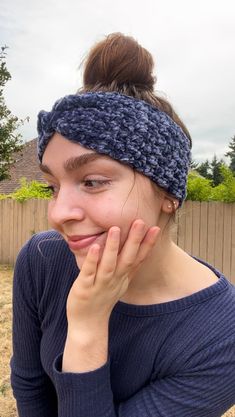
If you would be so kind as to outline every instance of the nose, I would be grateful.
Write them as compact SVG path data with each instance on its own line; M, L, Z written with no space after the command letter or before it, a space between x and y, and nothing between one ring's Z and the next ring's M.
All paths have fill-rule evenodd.
M78 193L67 190L60 189L57 196L54 200L51 200L48 209L48 216L51 223L59 226L69 221L79 221L83 220L85 216L85 212L82 203L81 199L78 197Z

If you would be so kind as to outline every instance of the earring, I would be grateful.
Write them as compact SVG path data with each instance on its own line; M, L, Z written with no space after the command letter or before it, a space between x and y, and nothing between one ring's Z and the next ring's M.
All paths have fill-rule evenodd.
M168 205L169 210L171 207L172 209L172 203L174 207L175 212L176 210L176 202L173 200L171 205Z

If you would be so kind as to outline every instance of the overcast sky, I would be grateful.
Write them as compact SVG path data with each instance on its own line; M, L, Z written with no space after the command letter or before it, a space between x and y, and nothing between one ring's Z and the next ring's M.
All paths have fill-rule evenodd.
M36 117L39 110L49 110L57 98L67 94L74 93L81 84L81 71L79 65L91 46L109 33L118 31L134 37L153 54L157 79L156 90L170 100L190 131L193 141L193 158L199 161L212 158L214 153L221 158L228 149L228 145L235 131L235 0L140 0L66 0L47 0L43 1L29 0L1 0L0 15L0 45L8 45L7 65L12 77L5 89L6 102L11 111L20 118L30 117L30 122L25 124L22 130L24 140L28 141L36 136Z

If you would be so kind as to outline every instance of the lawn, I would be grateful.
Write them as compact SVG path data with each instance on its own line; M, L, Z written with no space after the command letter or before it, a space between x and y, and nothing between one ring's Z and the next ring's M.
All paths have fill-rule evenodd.
M15 402L13 398L10 385L9 374L9 362L11 354L11 316L12 304L11 300L12 284L12 271L9 267L0 266L0 324L1 322L0 331L0 355L1 359L0 374L0 417L17 417ZM225 414L224 417L235 417L235 406Z
M11 352L11 317L12 303L11 299L12 283L12 270L0 266L0 356L1 360L0 373L0 417L17 417L15 402L12 396L9 377L9 363Z

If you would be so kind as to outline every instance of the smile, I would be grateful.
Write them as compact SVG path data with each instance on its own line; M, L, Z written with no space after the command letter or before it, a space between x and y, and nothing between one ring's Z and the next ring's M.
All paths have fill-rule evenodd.
M95 242L97 238L103 234L104 232L94 235L86 236L82 237L76 236L68 238L68 242L67 242L71 250L76 250L84 248L90 245Z

